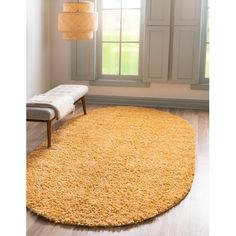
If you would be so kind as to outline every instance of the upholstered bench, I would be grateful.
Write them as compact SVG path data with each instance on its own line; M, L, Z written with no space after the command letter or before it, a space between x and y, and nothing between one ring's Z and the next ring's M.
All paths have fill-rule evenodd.
M36 122L43 122L47 123L47 135L48 147L52 146L51 145L52 121L57 118L56 113L56 112L53 108L49 107L40 107L36 106L34 107L31 103L29 107L27 103L27 111L26 115L27 117L27 121ZM43 94L43 95L56 96L71 96L75 104L80 100L82 103L84 115L86 115L86 107L85 96L88 91L88 87L83 85L60 85L56 87Z

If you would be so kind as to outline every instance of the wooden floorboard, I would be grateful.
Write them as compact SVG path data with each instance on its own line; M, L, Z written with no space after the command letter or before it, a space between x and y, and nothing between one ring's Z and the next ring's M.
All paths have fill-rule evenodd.
M163 108L158 110L166 111L179 116L189 121L195 130L196 138L196 167L194 180L191 190L185 199L178 205L164 214L146 222L130 227L121 227L109 229L105 229L70 226L55 224L28 211L27 212L27 236L122 236L204 236L208 236L208 212L209 178L209 157L208 152L209 140L208 136L209 132L209 113L205 111L178 109L167 109ZM27 127L27 155L42 142L46 139L46 125L43 123L36 123L28 122ZM54 122L53 130L58 129L64 122L73 116L69 114L66 118L59 122ZM101 107L107 107L100 105L88 105L87 111L88 112ZM83 114L81 106L78 106L76 110L76 116L84 115Z

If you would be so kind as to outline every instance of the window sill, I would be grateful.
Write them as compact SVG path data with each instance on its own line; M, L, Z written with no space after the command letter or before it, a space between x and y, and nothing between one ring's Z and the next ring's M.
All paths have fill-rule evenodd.
M192 84L191 87L192 90L209 90L209 84Z
M144 87L148 88L150 87L150 83L148 82L139 81L135 80L108 80L101 79L97 80L89 81L89 84L92 86L109 86L114 87L112 86L121 87Z

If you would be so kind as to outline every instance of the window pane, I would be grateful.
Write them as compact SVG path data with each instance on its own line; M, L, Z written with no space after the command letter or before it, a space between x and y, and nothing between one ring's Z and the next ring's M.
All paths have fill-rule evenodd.
M120 39L120 10L104 10L103 13L103 41L119 41Z
M141 8L141 0L122 0L122 8Z
M103 43L102 54L102 74L113 75L118 75L119 73L119 43Z
M208 11L207 25L207 33L206 42L209 42L210 39L209 38L210 35L209 34L210 29L209 26L209 13Z
M140 25L140 10L123 10L122 15L122 41L139 41Z
M120 8L121 2L121 0L103 0L103 8Z
M206 52L205 67L205 78L209 78L209 44L206 44Z
M139 65L138 67L139 61L139 43L122 43L122 47L121 52L122 55L121 60L121 75L138 75Z

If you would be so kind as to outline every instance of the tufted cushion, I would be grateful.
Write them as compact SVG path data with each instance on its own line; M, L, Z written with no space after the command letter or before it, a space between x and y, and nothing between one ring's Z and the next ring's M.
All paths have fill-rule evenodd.
M85 96L88 91L88 87L84 85L78 85L62 84L64 85L60 85L52 89L45 93L52 96L63 95L71 96L73 98L74 102L78 101L81 97ZM45 120L51 120L55 118L55 112L52 108L32 107L27 107L27 119L30 120L34 120L38 121Z
M30 120L39 120L39 121L43 120L47 121L45 120L53 120L51 119L55 118L55 111L53 109L49 108L30 107L27 107L27 119Z
M60 85L52 89L47 92L46 93L46 94L55 95L70 95L74 100L74 102L78 101L81 97L85 96L85 95L88 91L88 87L84 85L73 85L63 84L65 85Z

